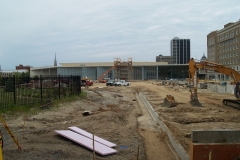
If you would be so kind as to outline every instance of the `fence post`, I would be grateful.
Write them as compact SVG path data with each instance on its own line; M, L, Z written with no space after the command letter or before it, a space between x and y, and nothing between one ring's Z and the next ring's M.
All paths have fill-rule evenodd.
M73 95L72 87L73 80L73 76L71 74L71 82L69 81L70 84L68 85L72 85L70 86L71 90L71 95Z
M59 95L59 100L60 98L60 75L58 75L58 84L59 84L58 88L59 92L58 91Z
M79 76L78 85L78 97L81 93L81 76Z
M16 79L14 74L13 77L13 91L14 97L13 95L14 99L14 104L16 104L16 90L15 81Z
M41 104L42 102L42 75L40 75L40 94Z

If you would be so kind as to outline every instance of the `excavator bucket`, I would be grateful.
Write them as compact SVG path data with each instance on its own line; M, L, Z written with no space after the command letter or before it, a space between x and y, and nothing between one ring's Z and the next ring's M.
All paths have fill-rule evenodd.
M170 95L166 95L166 98L165 96L164 101L162 107L166 107L171 108L169 107L174 107L178 104L177 103L174 97Z
M202 104L199 102L196 90L195 90L193 93L191 89L190 91L191 95L190 96L190 102L193 107L202 107Z
M199 101L198 99L191 99L191 101L190 102L193 107L202 107L202 105Z

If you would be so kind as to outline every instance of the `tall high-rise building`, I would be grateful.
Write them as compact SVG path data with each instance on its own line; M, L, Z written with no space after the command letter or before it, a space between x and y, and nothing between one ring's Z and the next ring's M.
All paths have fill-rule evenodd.
M170 45L171 50L172 62L174 64L187 64L189 62L190 58L190 39L181 39L177 37L176 37L172 39L170 44L171 46Z
M228 66L238 71L240 71L240 26L240 19L239 21L226 24L223 29L214 31L208 34L207 37L207 52L208 60L217 63Z

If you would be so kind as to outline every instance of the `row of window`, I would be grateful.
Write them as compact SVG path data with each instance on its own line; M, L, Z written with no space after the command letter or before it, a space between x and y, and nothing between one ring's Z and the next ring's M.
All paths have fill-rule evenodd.
M236 49L234 48L238 49L238 44L233 46L232 46L221 49L219 49L219 53L222 53L234 50Z
M223 65L236 64L238 63L238 59L231 59L233 60L220 61L219 63Z
M220 47L231 44L237 42L238 42L238 37L235 38L231 39L230 39L223 42L221 42L219 43L219 47Z
M219 59L231 58L232 57L238 56L238 52L233 52L233 53L221 55L219 55Z
M238 29L234 30L232 30L227 33L224 34L220 36L218 36L218 42L225 40L229 38L235 37L234 36L234 34L238 35Z

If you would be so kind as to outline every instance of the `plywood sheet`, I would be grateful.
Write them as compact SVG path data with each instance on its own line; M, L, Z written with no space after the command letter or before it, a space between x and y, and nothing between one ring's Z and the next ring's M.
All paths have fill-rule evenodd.
M93 150L93 140L77 133L69 130L55 130L56 133L75 142L89 149ZM104 156L107 155L115 153L117 153L117 151L111 148L96 141L94 141L94 146L95 152L99 154Z
M69 127L69 129L75 132L87 137L91 139L93 138L93 135L90 133L84 130L74 126L75 127ZM113 143L99 137L94 135L94 140L105 145L109 147L116 147L116 144Z

